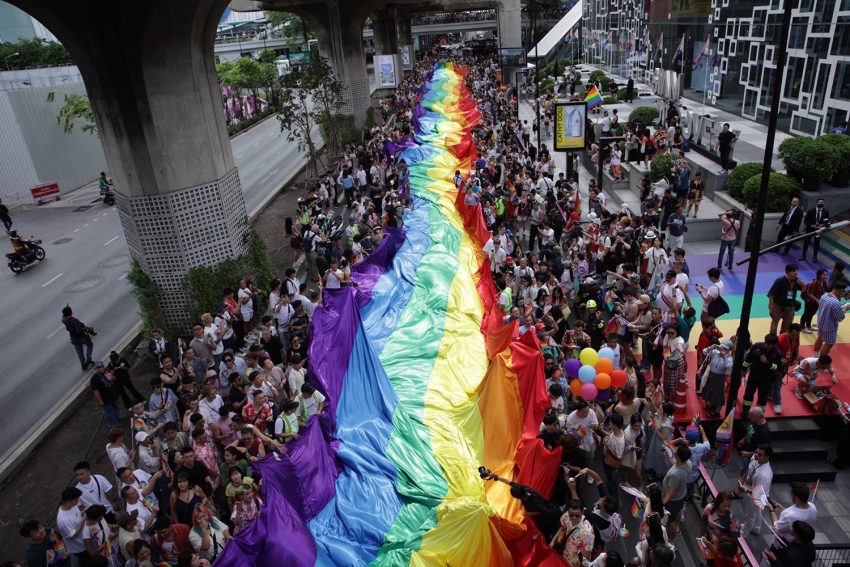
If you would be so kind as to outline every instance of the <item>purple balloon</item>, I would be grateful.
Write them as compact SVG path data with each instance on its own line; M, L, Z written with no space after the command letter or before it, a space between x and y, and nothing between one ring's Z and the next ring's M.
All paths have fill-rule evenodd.
M581 366L581 362L577 359L568 359L564 365L564 370L567 375L572 378L578 378L578 372Z
M606 389L602 390L599 390L597 394L596 400L600 402L607 402L611 397L611 389Z

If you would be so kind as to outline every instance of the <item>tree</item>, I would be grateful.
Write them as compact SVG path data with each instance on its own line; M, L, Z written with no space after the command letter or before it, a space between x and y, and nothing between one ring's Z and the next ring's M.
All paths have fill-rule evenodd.
M277 117L281 126L281 131L286 134L288 141L297 143L299 151L308 150L308 169L314 177L318 175L319 158L318 151L312 137L312 129L316 121L316 114L311 108L309 101L313 88L314 81L308 67L294 70L282 77L282 86Z
M40 38L24 39L14 43L0 43L0 60L4 61L4 70L6 65L13 70L18 70L37 67L43 67L73 65L73 59L65 47L58 43L48 41Z
M318 55L312 58L307 70L313 82L312 87L313 100L319 108L318 122L323 126L323 130L328 133L326 141L331 153L335 154L340 151L342 146L341 133L341 127L344 120L340 117L339 112L343 105L342 93L344 88L325 57Z
M268 61L269 55L264 52L265 55L260 55L267 61L258 61L246 56L240 58L234 62L223 62L216 65L216 71L220 82L236 89L250 91L257 102L260 98L260 88L264 91L267 103L272 107L276 105L278 93L277 84L277 73L274 63Z
M68 134L72 132L75 125L79 123L81 131L93 134L97 132L97 127L90 101L86 95L65 93L64 96L64 101L57 116L57 124L62 125L65 133ZM56 93L53 91L47 95L47 102L50 103L54 102Z
M306 45L309 39L315 39L315 32L309 28L305 20L301 17L288 12L274 11L266 11L269 28L281 28L283 37L292 43L296 43L300 42Z

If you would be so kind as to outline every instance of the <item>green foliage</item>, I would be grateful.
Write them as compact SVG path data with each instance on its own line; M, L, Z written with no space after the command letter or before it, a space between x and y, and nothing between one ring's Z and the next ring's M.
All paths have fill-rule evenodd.
M664 177L670 175L675 163L675 157L671 154L662 153L656 155L652 160L650 164L650 177L653 182L656 182L660 180Z
M318 175L318 151L313 140L311 131L314 124L319 123L322 116L336 118L332 120L325 120L325 128L323 134L332 154L339 151L342 147L344 136L351 137L350 126L340 116L339 112L343 105L342 85L326 59L320 56L312 57L310 64L300 69L296 69L284 76L278 111L278 119L281 125L281 131L285 132L290 142L296 142L301 150L306 149L310 157L309 166L312 175ZM312 99L313 105L307 103ZM349 123L353 126L353 120Z
M787 175L771 171L768 181L766 208L767 213L785 212L792 197L800 192L800 183ZM756 174L747 180L744 185L742 202L751 210L756 210L762 175Z
M740 164L731 170L726 180L726 189L731 197L739 201L743 202L744 196L744 185L752 176L759 176L762 170L762 164L753 162L749 163Z
M654 107L648 106L643 106L634 109L630 114L628 120L629 129L630 128L634 129L637 118L641 118L646 125L649 126L658 119L660 115L658 110Z
M539 84L540 92L541 94L553 89L554 89L554 80L548 77L540 80Z
M255 274L255 285L260 289L268 292L268 284L275 276L275 270L268 257L265 243L256 231L251 230L248 251L240 257L225 259L215 267L201 266L190 269L183 281L183 286L190 300L187 323L197 319L204 312L214 312L222 297L222 290L226 287L236 289L238 280L248 274Z
M618 89L617 95L617 99L620 100L625 100L626 98L627 89L626 87L622 87Z
M817 139L833 147L839 152L840 156L839 162L836 168L836 172L830 180L833 185L837 187L842 187L846 186L850 172L850 136L842 134L824 134Z
M376 115L376 111L375 107L371 106L367 109L365 123L365 128L369 129L373 128L377 122Z
M49 41L39 38L34 38L19 41L14 43L0 43L0 59L4 65L3 70L7 64L9 69L16 70L39 67L74 65L73 59L65 47L58 43Z
M267 49L260 56L265 58L265 62L255 60L246 56L241 57L234 62L221 62L216 65L216 71L220 82L235 88L249 90L256 100L260 98L260 89L264 91L266 100L271 107L276 105L279 91L276 70L273 56L269 62L269 53Z
M283 37L291 42L307 44L308 40L315 38L315 32L309 28L305 20L297 15L287 12L269 10L265 12L269 27L282 27Z
M233 136L249 128L264 119L275 113L275 110L269 107L255 114L248 118L235 123L230 124L228 127L228 135Z
M603 104L616 104L617 100L615 97L609 96L605 96L603 99Z
M143 334L147 335L154 328L165 329L166 325L165 320L160 310L160 297L161 291L158 286L139 265L134 259L126 280L132 285L132 292L138 303L143 326ZM176 333L168 333L168 336L176 336Z
M316 114L316 121L320 128L320 133L325 144L330 146L331 135L331 129L336 127L339 137L339 142L343 145L350 143L357 143L362 141L361 132L355 125L354 116L349 114L341 114L329 115L322 111Z
M86 95L65 93L64 96L64 102L57 115L57 124L62 125L65 133L68 134L72 132L75 125L79 124L82 131L93 135L97 130L94 114L91 106L90 101ZM56 93L52 90L47 97L47 102L50 103L54 102Z
M591 81L593 81L598 78L601 80L601 78L606 76L604 72L604 71L596 69L596 70L591 71L589 77Z
M606 76L602 76L599 80L599 90L602 92L607 92L609 91L609 87L611 80L610 78Z
M831 179L837 172L841 153L838 148L821 138L816 139L802 136L787 139L780 144L778 154L785 164L788 174L799 180L806 179L820 181Z

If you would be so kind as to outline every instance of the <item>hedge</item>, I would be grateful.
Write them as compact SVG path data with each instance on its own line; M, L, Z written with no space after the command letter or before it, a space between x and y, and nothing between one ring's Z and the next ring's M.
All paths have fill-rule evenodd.
M650 175L651 181L656 182L660 180L664 177L672 174L672 170L675 164L675 157L671 154L657 154L652 160L650 164Z
M771 172L769 177L767 194L766 213L776 213L785 211L792 197L800 191L800 184L794 179L784 174ZM756 210L761 180L761 174L756 174L747 180L744 185L742 202L751 210Z
M730 171L726 181L726 189L731 197L739 201L743 202L744 194L744 185L750 178L761 173L762 169L762 163L746 163L738 165Z
M660 115L658 110L654 107L648 106L644 106L633 109L628 118L628 122L629 128L634 129L636 119L641 118L645 125L649 126L658 119Z

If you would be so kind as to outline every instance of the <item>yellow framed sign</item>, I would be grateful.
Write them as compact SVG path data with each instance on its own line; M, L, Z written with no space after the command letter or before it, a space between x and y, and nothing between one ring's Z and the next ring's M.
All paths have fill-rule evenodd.
M585 150L586 146L586 123L587 107L584 101L578 102L556 102L555 107L555 129L554 150L559 151Z

